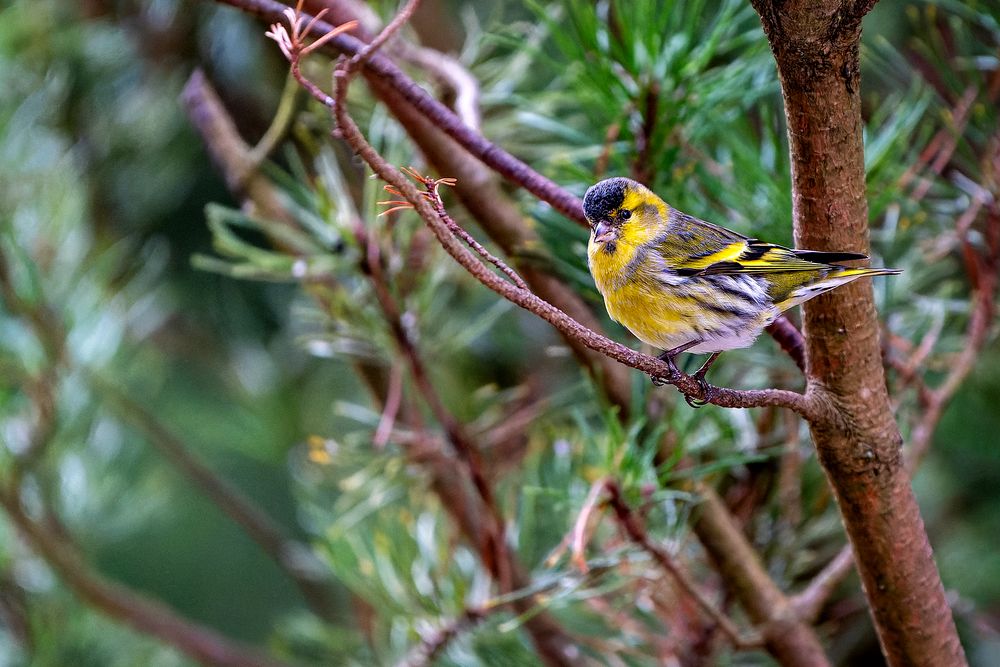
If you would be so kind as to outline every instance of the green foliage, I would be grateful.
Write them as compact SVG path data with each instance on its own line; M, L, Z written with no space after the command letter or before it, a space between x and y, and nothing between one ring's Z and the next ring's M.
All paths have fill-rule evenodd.
M448 259L414 213L378 215L387 196L330 135L329 112L312 103L302 109L285 145L263 168L289 218L277 221L232 205L174 102L192 59L208 59L231 99L246 96L248 110L237 118L246 137L260 135L265 105L281 88L284 67L254 24L203 7L188 38L184 3L152 3L136 9L148 30L158 17L174 27L160 35L188 42L161 63L141 49L158 46L140 30L48 1L16 2L0 14L0 121L0 246L14 294L27 311L52 313L50 336L65 342L64 356L29 317L8 307L0 318L0 482L30 444L38 390L54 393L54 434L24 480L26 506L51 505L90 561L105 574L164 600L189 617L301 664L392 665L469 608L485 609L485 618L458 634L435 665L537 665L524 624L535 614L548 612L582 641L586 655L630 665L657 665L653 637L671 634L656 606L661 574L600 506L586 532L583 573L566 543L596 483L613 476L656 540L704 575L687 523L698 507L685 483L702 479L746 496L763 491L748 527L778 582L791 590L826 561L843 535L805 431L774 416L708 407L698 412L634 374L635 412L623 421L547 326L487 291ZM756 15L743 0L567 1L467 12L463 62L481 82L485 134L578 195L604 174L637 174L678 208L768 240L792 243L789 161L776 72ZM955 218L985 191L982 157L995 142L998 109L985 98L1000 39L996 18L981 7L946 1L909 10L896 42L869 34L864 52L866 163L875 260L907 271L875 287L891 333L912 341L937 330L944 353L958 349L968 318L969 284L953 234ZM987 446L998 379L986 360L947 418L920 487L938 534L945 581L984 609L996 609L1000 565L987 558L996 521L995 460ZM90 612L17 540L7 522L0 524L0 585L12 581L29 599L30 644L0 630L0 664L189 664L180 654ZM412 425L423 422L454 478L467 485L464 465L415 383L370 281L366 240L379 244L385 281L443 403L482 449L511 548L533 579L530 589L501 595L480 555L463 535ZM252 498L310 550L308 564L333 583L334 615L328 623L309 613L289 578L164 458L113 392L133 396L214 470ZM557 274L601 311L585 263L585 232L524 193L516 194L544 243L529 260ZM713 381L747 388L802 382L770 341L726 356L713 373ZM422 164L402 128L358 82L349 106L372 144L397 166ZM902 179L941 128L960 138L947 172L929 179L922 199ZM399 421L378 450L371 443L387 417L367 374L400 375L412 422ZM790 520L775 491L780 458L790 449L801 453L804 518ZM902 394L898 418L908 424L921 408L915 396ZM762 664L759 653L719 653L724 664ZM970 89L975 95L964 122L956 121L954 107ZM537 594L535 607L521 614L505 603ZM851 632L831 630L830 642L851 650ZM327 63L309 62L317 82L329 81ZM947 356L934 354L932 379L947 371ZM516 419L524 420L516 438L495 435ZM969 631L984 656L997 645ZM616 618L600 606L627 610Z

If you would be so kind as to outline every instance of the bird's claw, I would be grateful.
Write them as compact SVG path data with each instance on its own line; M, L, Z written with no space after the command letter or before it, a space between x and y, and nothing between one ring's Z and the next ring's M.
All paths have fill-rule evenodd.
M650 378L653 385L658 387L674 383L680 374L680 372L676 366L673 357L664 354L657 357L667 364L669 372L667 375L657 376L659 375L650 375Z
M689 394L684 393L685 401L693 408L699 408L710 403L715 393L715 388L706 381L704 375L696 373L693 377L699 384L701 391L701 398L696 398Z

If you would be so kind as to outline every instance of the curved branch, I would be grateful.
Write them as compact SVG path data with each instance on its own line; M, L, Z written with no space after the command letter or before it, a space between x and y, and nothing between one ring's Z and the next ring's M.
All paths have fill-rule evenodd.
M338 129L343 137L380 177L398 190L430 227L446 251L475 278L501 296L546 320L564 334L592 349L651 376L664 379L687 395L719 406L744 408L768 406L786 407L811 420L820 420L826 413L804 395L791 391L772 389L742 391L720 388L705 392L696 379L679 371L661 360L631 349L585 327L562 311L532 293L508 282L491 271L449 231L449 224L444 222L427 198L398 170L387 162L368 143L348 113L344 103L349 76L345 70L338 70L335 109Z
M580 199L533 169L525 163L491 142L466 125L452 110L432 97L404 73L392 61L377 52L365 57L363 65L388 83L435 124L475 156L511 182L524 188L570 219L583 226L587 226ZM272 0L218 0L272 23L281 21L286 6ZM354 57L363 52L367 45L355 37L340 33L328 40L323 46ZM322 37L335 29L330 24L321 20L309 23L313 33Z

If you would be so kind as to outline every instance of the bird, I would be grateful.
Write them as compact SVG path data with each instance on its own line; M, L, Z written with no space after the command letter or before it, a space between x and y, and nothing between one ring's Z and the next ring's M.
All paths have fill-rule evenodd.
M898 269L846 267L838 262L868 259L864 254L852 252L830 252L794 249L758 240L692 216L672 207L647 187L629 178L618 177L600 181L587 190L582 206L591 230L587 253L590 271L610 316L642 341L665 352L658 356L676 370L673 359L682 352L711 355L694 376L707 396L706 373L723 351L750 346L781 313L812 298L860 278L901 273Z

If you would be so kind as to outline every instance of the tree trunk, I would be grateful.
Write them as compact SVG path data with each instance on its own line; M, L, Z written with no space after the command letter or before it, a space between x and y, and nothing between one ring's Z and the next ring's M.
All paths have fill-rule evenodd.
M830 418L810 425L820 461L835 493L882 647L890 665L962 665L966 662L903 461L900 433L892 417L881 360L878 323L870 281L858 281L804 304L804 331L807 341L808 395L828 409ZM783 1L751 0L761 19L778 67L785 104L791 153L796 246L806 249L868 252L868 225L859 87L859 46L862 18L875 2Z

